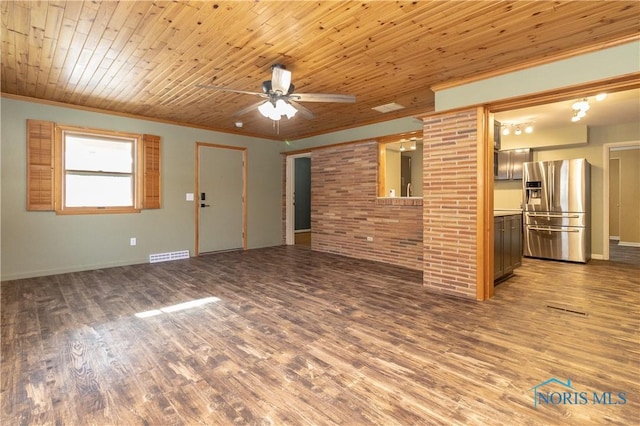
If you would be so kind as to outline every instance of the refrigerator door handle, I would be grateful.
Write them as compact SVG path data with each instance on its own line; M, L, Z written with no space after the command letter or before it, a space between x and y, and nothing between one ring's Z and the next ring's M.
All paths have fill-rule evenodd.
M549 184L550 202L550 206L552 209L555 207L554 200L554 194L555 174L555 168L554 164L550 164L549 176L550 180Z
M580 232L580 230L578 229L549 228L533 227L532 228L531 226L526 229L537 231L561 232Z
M525 213L530 217L538 217L559 218L578 218L581 216L577 215L568 215L556 214L536 213Z

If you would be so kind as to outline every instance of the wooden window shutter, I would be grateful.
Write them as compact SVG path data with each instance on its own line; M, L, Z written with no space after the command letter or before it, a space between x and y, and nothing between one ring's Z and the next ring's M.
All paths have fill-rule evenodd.
M32 211L54 211L54 170L53 166L54 156L54 127L55 123L46 121L34 120L27 120L27 210Z
M158 136L145 134L143 138L143 198L142 205L143 209L159 209L161 206L161 175L160 168L161 164L160 137Z

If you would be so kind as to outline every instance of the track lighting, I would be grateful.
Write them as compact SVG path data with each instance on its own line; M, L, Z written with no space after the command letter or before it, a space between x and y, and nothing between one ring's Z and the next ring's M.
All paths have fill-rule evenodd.
M585 98L582 100L577 101L572 104L572 108L573 110L586 111L590 108L590 106L587 98Z
M522 135L524 127L524 133L529 134L533 133L534 129L532 121L527 123L502 124L501 133L504 136L508 136L513 132L517 136Z
M571 120L572 122L576 122L580 120L582 118L578 115L578 111L574 110L573 115Z
M404 142L401 142L400 147L400 151L403 152L406 150L405 145L404 147Z
M587 112L590 108L590 106L588 98L582 98L584 99L573 102L572 106L572 119L571 117L572 122L576 122L585 117ZM595 99L598 101L605 99L607 95L606 93L602 93L595 96Z

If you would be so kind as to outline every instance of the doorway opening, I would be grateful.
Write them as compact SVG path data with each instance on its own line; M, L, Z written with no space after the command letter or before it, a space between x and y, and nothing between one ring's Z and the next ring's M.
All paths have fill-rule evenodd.
M285 239L287 245L292 245L311 246L312 231L311 226L311 153L305 153L288 156L286 160L286 228Z
M637 212L640 211L640 189L636 183L640 180L640 141L629 141L631 142L608 143L603 145L603 181L604 207L603 222L604 260L640 265L640 217Z

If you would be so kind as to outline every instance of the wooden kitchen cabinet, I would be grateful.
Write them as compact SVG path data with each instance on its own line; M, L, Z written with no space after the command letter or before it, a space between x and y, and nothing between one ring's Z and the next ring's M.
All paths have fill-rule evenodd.
M521 180L522 178L523 163L532 161L532 153L530 149L520 149L516 150L512 150L498 151L494 158L494 174L495 180Z
M494 217L494 282L499 282L510 276L517 267L521 266L522 260L522 214L514 214L512 215L503 215Z

